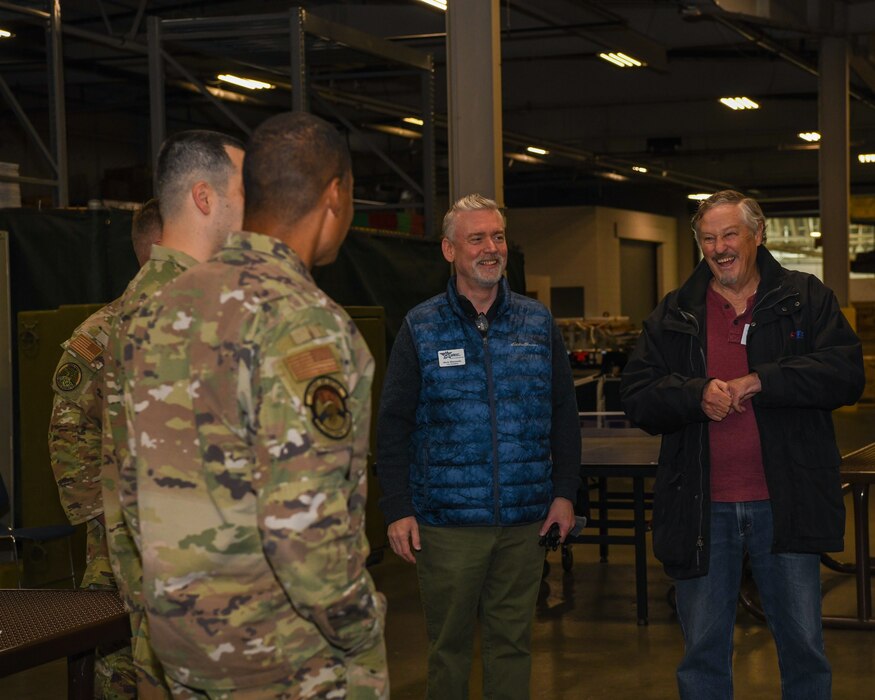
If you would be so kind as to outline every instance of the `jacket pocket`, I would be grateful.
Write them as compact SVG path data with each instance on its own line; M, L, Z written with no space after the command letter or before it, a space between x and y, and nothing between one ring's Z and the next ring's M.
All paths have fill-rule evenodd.
M660 467L654 487L654 503L652 525L654 555L667 567L686 567L691 560L692 549L689 543L690 515L686 496L688 489L687 480L684 473L672 467Z

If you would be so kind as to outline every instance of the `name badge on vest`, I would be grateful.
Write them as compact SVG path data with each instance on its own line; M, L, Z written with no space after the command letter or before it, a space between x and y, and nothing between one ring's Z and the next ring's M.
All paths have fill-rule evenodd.
M438 351L439 367L449 367L465 365L465 352L463 348L458 349L451 349Z

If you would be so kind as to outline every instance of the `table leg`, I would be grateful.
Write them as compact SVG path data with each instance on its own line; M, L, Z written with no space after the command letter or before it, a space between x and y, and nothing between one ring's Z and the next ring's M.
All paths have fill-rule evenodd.
M855 530L855 546L858 619L864 622L870 620L872 616L870 555L869 544L869 522L868 515L869 483L859 483L854 485L853 490Z
M636 581L636 597L638 621L638 625L647 625L648 619L647 580L645 503L644 496L644 477L633 477L634 506L635 569Z
M609 548L606 539L608 532L607 520L608 516L607 491L607 479L604 477L598 477L599 509L599 534L602 539L599 545L600 562L604 563L608 562Z
M69 700L92 700L94 696L94 666L95 650L91 649L79 654L68 657L68 691L67 696Z

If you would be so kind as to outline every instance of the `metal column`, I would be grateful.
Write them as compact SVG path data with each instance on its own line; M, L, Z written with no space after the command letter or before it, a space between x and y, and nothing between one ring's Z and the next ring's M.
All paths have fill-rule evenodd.
M503 168L501 72L500 64L499 0L483 0L479 2L450 2L446 13L447 33L448 109L450 184L451 202L474 191L494 199L503 207Z
M434 104L434 89L435 85L433 59L429 54L431 68L423 73L421 79L422 105L422 112L423 186L422 190L423 202L423 215L425 226L425 237L430 238L435 237L436 225L435 199L436 195L435 123Z
M293 111L309 111L309 102L307 92L306 37L305 30L305 10L299 7L290 9L290 54L292 106Z
M166 124L165 103L164 69L162 53L161 19L156 16L147 18L148 59L150 99L150 116L151 138L150 146L153 175L153 192L157 195L157 183L155 179L157 172L157 155L160 147L165 137Z
M49 86L49 106L50 122L53 128L51 132L51 146L53 152L57 183L53 204L57 207L66 207L69 203L69 189L67 159L66 119L65 104L64 79L61 33L61 17L60 0L50 0L50 15L47 31L47 49L50 85Z
M843 37L828 36L821 39L820 53L819 102L819 128L821 135L819 154L819 185L821 226L823 246L823 282L834 291L841 306L847 306L849 299L849 198L850 192L849 169L849 76L847 40Z

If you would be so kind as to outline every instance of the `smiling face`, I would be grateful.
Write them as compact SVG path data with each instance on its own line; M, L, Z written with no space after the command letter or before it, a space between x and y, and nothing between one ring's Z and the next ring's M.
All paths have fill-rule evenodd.
M752 231L745 220L740 206L736 204L721 204L711 209L703 215L699 223L697 240L707 263L712 272L717 283L724 288L740 293L745 290L752 281L758 280L759 273L756 265L757 247L762 244L762 230Z
M460 211L456 214L452 240L443 238L442 248L445 258L455 265L458 289L461 294L468 296L467 291L473 288L488 289L496 286L502 277L507 262L507 246L503 221L499 212L491 209Z

